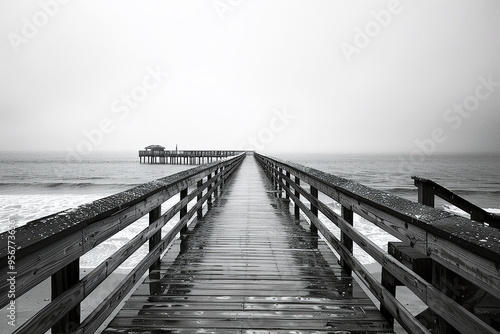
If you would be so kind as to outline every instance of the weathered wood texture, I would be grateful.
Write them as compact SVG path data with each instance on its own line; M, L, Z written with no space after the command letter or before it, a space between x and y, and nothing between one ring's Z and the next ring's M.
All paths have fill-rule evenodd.
M181 252L175 261L163 261L156 275L150 275L134 293L103 333L241 333L245 332L306 333L372 333L391 332L387 322L350 275L346 274L339 265L329 265L319 248L327 250L325 243L310 233L308 227L294 218L288 209L288 202L284 205L274 195L272 182L266 182L263 171L258 169L254 160L247 158L221 197L214 202L211 209L205 217L189 230L187 238L182 239Z
M427 281L375 245L351 225L349 215L340 216L317 198L315 194L291 181L291 176L302 179L313 189L317 189L338 202L344 207L373 223L444 266L479 285L498 298L500 294L500 233L497 229L394 196L387 193L366 187L352 181L336 177L311 168L256 154L263 167L271 170L266 174L272 174L278 168L287 173L280 176L284 181L282 185L289 196L317 228L341 256L342 262L346 264L365 280L368 287L381 302L385 313L394 317L411 333L425 332L411 316L401 317L405 310L394 298L393 293L371 277L352 255L349 246L336 238L306 205L299 200L297 194L319 209L326 217L341 229L343 240L352 240L381 264L388 274L404 284L436 312L463 333L496 333L498 332L480 320L476 316L434 287ZM286 188L285 182L291 186Z

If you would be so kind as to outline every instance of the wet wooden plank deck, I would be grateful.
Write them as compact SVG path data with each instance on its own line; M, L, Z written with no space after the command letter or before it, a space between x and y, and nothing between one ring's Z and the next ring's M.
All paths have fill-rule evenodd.
M252 156L248 156L222 194L205 217L190 229L188 236L180 243L181 253L174 260L170 252L162 259L160 268L154 272L142 283L103 333L268 333L383 333L392 332L384 318L351 276L347 275L336 262L324 242L312 236L304 224L294 220L287 207L267 192L271 187L262 170Z

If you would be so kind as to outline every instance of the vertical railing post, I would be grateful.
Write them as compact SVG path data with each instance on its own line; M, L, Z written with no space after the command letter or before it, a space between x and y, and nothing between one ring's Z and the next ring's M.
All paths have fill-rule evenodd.
M432 261L432 285L438 289L442 292L447 296L454 300L459 304L462 304L462 291L460 291L460 283L461 281L459 276L450 270L435 261ZM437 316L434 326L434 333L443 334L459 334L459 332L445 320L441 317Z
M300 208L298 204L299 203L295 203L294 208L294 215L296 219L299 219L300 217ZM299 176L294 176L294 180L296 185L300 187L300 179L297 177ZM297 201L301 200L300 199L300 192L297 190L295 190L295 196L297 197Z
M278 178L277 176L278 186L278 197L281 198L282 198L282 191L283 189L281 184L282 180L282 175L281 177L282 169L283 168L279 167L277 168L277 172Z
M318 234L318 230L315 224L311 221L310 230L311 233L314 237L313 238L313 247L316 248L318 247L318 240L317 238ZM313 215L317 217L318 217L318 207L311 202L310 205L310 209ZM313 198L318 199L318 191L315 187L311 186L310 187L310 192Z
M276 165L273 163L272 162L271 169L273 185L273 190L274 192L273 194L276 198L277 196L277 188L278 190L277 181L277 176Z
M181 201L188 196L188 188L184 188L186 189L181 190L180 195L180 199ZM180 212L180 219L182 219L187 213L187 203L186 205L181 207ZM181 228L181 232L180 230L181 235L185 235L187 233L188 227L186 222L186 225Z
M286 182L286 187L289 191L290 189L290 184L288 180ZM286 171L286 175L289 180L291 175L289 171ZM290 197L288 191L287 190L285 196L289 201Z
M461 294L456 292L458 291L459 278L455 273L433 260L432 263L432 285L440 291L455 300ZM414 183L418 188L418 203L432 207L435 207L434 194L434 190L431 184L415 179ZM458 331L441 317L436 315L436 320L433 329L435 333L442 334L448 334L459 333Z
M224 172L226 168L224 167L226 166L222 166L221 169L221 179L222 177L221 184L221 193L225 185L225 177Z
M219 171L217 168L216 171L214 173L214 178L215 178L214 182L217 183L219 178ZM214 193L214 199L216 196L217 198L219 194L219 190L218 186L215 186Z
M160 205L149 212L149 225L152 225L160 217L161 213L161 205ZM161 240L161 229L149 238L149 251L151 252L154 248ZM151 266L149 269L150 274L156 267L158 267L160 263L160 259L158 258Z
M418 203L432 207L436 206L435 205L435 201L434 190L433 185L428 183L415 179L414 183L416 187L417 185L418 191Z
M486 221L485 212L476 207L472 207L470 212L471 220L479 221L480 222L484 222Z
M53 300L70 288L80 280L80 270L79 259L76 259L55 273L51 277L51 296ZM80 304L79 304L62 317L52 328L52 333L69 333L75 329L80 325Z
M212 173L210 173L207 177L207 182L209 182L208 189L207 187L207 192L210 192L212 188L212 184L210 183L212 178ZM207 202L208 206L211 207L212 205L212 195L210 195L209 197L208 195Z
M341 209L341 213L342 217L345 221L351 225L353 225L353 211L346 207L342 205ZM349 251L351 255L353 251L353 242L351 238L349 238L342 230L341 235L341 243L346 247L348 251ZM352 271L345 261L341 258L340 263L341 265L348 274L351 275Z
M347 250L352 256L353 252L353 241L345 232L341 231L341 237L340 235L341 242ZM342 205L341 208L341 216L348 224L353 225L353 211L349 208ZM348 264L342 256L339 262L342 267L348 275L352 275L352 268ZM352 296L353 292L352 285L348 285L344 291L347 296Z
M202 204L199 209L197 211L197 219L200 220L203 218L203 211ZM203 194L203 193L204 192L200 191L197 196L197 200L198 202L202 200ZM203 179L200 179L197 183L197 189L199 190L203 183Z
M160 278L160 273L158 269L160 265L160 257L158 257L153 264L149 267L149 276L153 281ZM157 221L161 215L161 205L160 205L149 212L149 225L153 225ZM157 244L161 242L161 229L149 238L149 253L155 248ZM154 293L160 290L161 284L157 282L152 282L149 285L150 293Z
M396 292L397 280L386 268L382 267L381 282L384 287L388 290L388 292L394 296L396 295ZM381 313L389 324L392 329L394 328L394 318L390 312L385 306L381 305L380 308Z

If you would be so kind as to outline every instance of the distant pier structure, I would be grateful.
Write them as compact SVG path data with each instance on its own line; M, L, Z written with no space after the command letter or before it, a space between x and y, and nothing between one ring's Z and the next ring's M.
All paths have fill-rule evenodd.
M165 150L165 147L158 145L150 145L139 151L140 163L157 164L183 164L192 165L209 163L224 158L236 155L244 151L228 150L178 150L176 145L176 150Z

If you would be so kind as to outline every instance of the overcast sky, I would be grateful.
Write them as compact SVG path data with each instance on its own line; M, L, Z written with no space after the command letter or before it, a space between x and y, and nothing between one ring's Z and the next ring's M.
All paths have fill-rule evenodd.
M243 148L271 152L307 151L320 152L456 152L500 152L500 4L499 0L401 1L231 0L125 1L82 0L65 3L54 0L26 1L0 0L0 150L51 150L68 151L137 150L153 143L181 149L222 149Z

